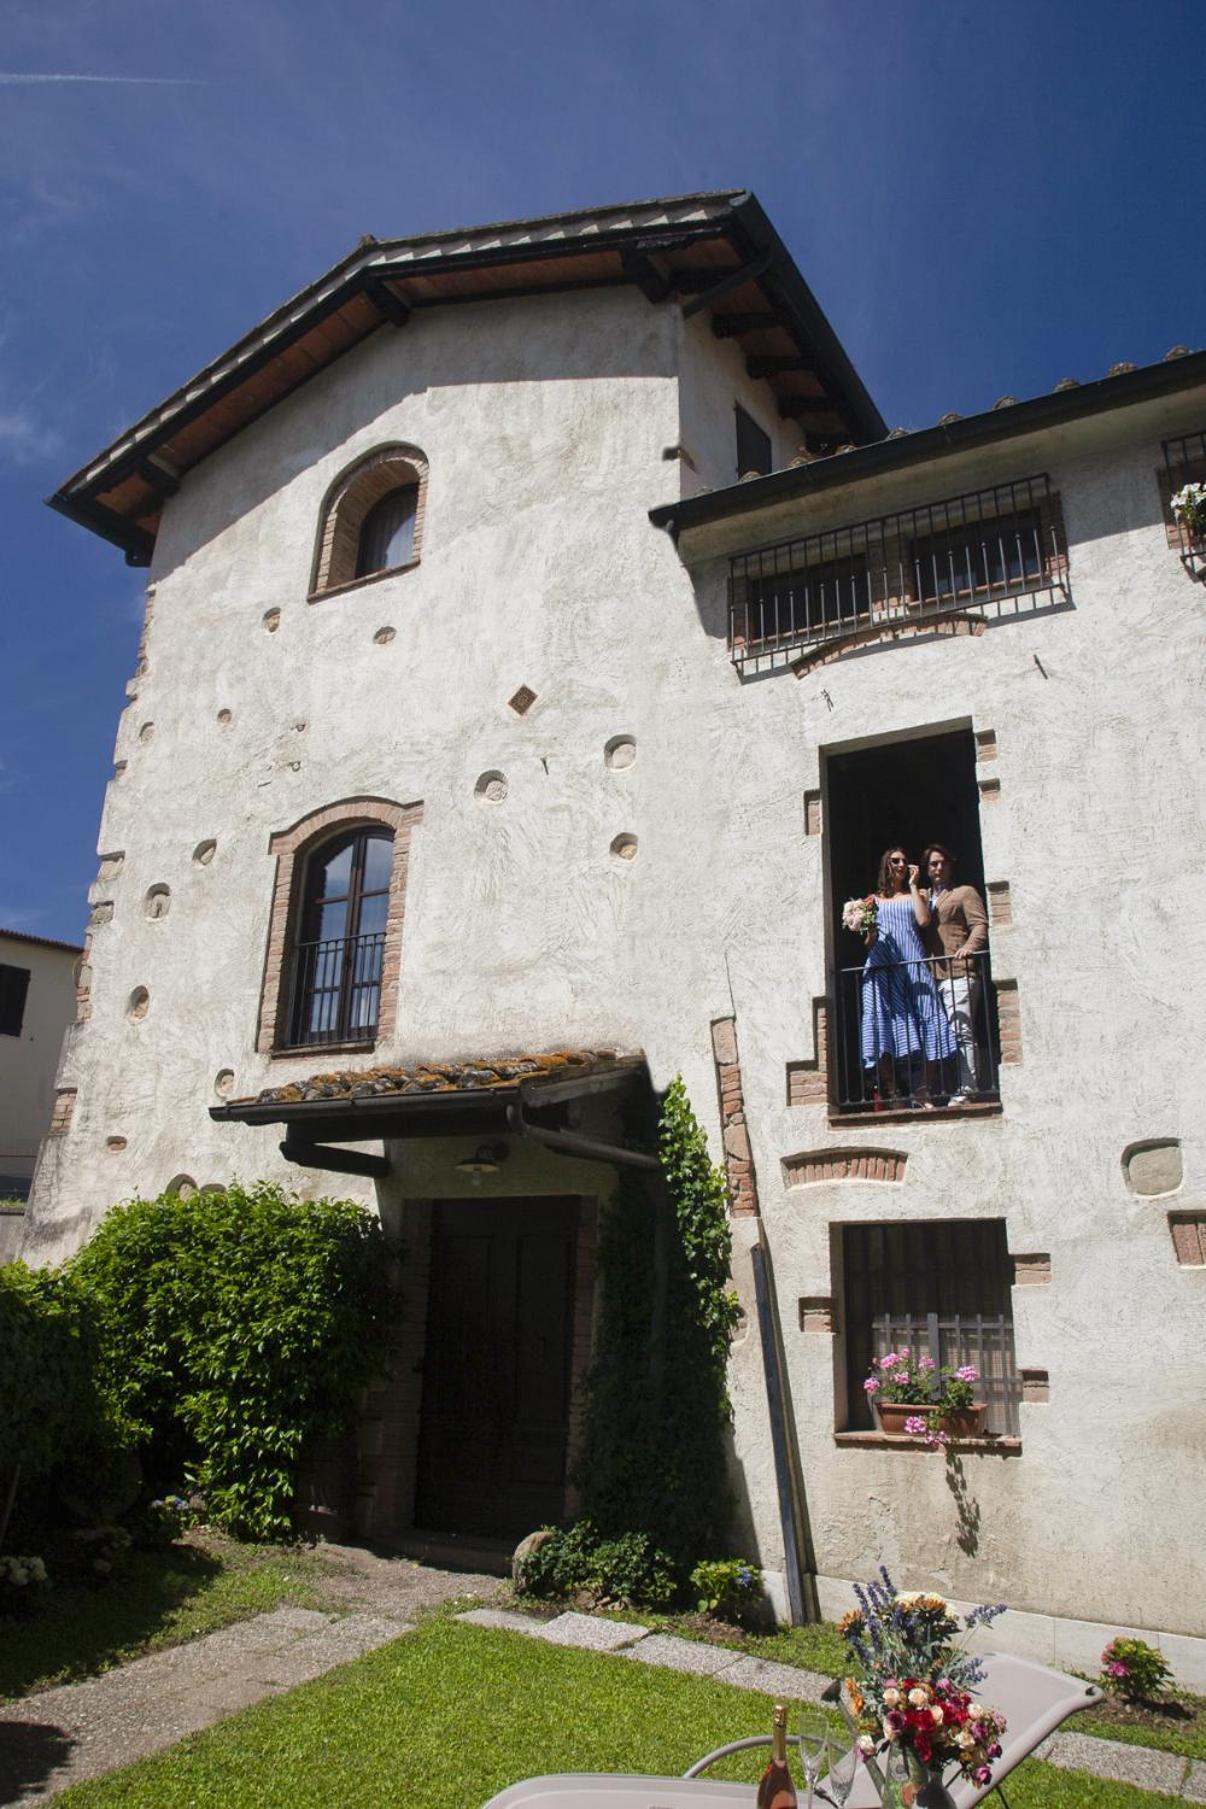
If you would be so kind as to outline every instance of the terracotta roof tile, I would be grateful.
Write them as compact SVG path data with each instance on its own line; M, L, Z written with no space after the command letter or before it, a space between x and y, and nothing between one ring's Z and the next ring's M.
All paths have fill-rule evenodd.
M328 1099L346 1099L499 1089L527 1080L569 1075L583 1076L624 1064L625 1059L615 1053L586 1050L563 1050L446 1062L423 1062L320 1073L229 1102L233 1105L269 1105Z

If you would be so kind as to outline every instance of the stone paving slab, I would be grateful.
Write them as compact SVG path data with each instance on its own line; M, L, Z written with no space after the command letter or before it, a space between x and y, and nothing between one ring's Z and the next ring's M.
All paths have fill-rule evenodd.
M774 1696L820 1703L822 1692L831 1685L833 1679L803 1669L747 1656L739 1656L729 1667L717 1675L718 1681L740 1688Z
M155 1653L80 1683L47 1690L0 1707L0 1805L41 1802L77 1781L109 1772L164 1749L251 1704L316 1677L409 1631L409 1623L365 1613L343 1617L286 1607L166 1651Z
M1182 1786L1182 1793L1187 1800L1193 1803L1206 1804L1206 1762L1196 1760L1191 1762L1186 1778Z
M1039 1747L1035 1756L1062 1769L1080 1770L1102 1778L1130 1784L1151 1791L1162 1791L1173 1796L1180 1795L1187 1764L1184 1757L1151 1748L1112 1741L1073 1732L1061 1732L1053 1735Z
M667 1667L684 1673L711 1676L721 1673L732 1666L739 1655L728 1648L653 1632L645 1639L623 1651L620 1655L646 1664Z
M622 1622L575 1612L566 1612L543 1624L541 1636L552 1644L602 1652L612 1652L648 1638L649 1630L641 1624Z

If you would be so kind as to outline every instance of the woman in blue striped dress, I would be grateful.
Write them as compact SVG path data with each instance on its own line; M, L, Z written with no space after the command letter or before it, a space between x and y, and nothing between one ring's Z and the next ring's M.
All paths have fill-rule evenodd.
M882 1099L895 1099L902 1090L927 1109L933 1109L932 1094L939 1089L941 1062L955 1053L953 1033L937 992L919 932L931 921L928 897L919 886L919 867L910 863L904 850L893 846L881 858L877 888L877 924L864 938L868 951L861 982L861 1052L863 1069Z

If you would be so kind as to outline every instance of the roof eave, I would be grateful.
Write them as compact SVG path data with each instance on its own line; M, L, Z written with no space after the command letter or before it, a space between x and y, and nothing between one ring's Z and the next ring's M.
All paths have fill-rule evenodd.
M1116 408L1127 407L1206 384L1206 351L1183 356L972 416L893 439L884 439L831 457L660 506L649 511L649 521L677 537L691 529L882 474L1092 416Z

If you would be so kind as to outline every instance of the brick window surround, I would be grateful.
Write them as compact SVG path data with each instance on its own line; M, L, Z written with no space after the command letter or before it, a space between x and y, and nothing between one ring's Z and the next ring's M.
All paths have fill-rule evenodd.
M381 992L376 1041L385 1042L392 1034L395 1022L411 832L422 819L422 803L400 804L381 799L360 797L343 800L317 810L270 838L268 851L277 858L256 1048L266 1054L281 1047L286 1030L288 957L295 938L304 888L304 876L308 857L324 841L358 827L387 828L393 835L393 854L381 981ZM328 1051L341 1045L325 1044Z
M339 475L326 494L321 510L308 601L355 587L413 568L420 561L427 489L428 464L425 455L413 445L395 444L375 449ZM356 576L362 526L373 507L393 491L410 485L417 488L411 555L406 563Z

